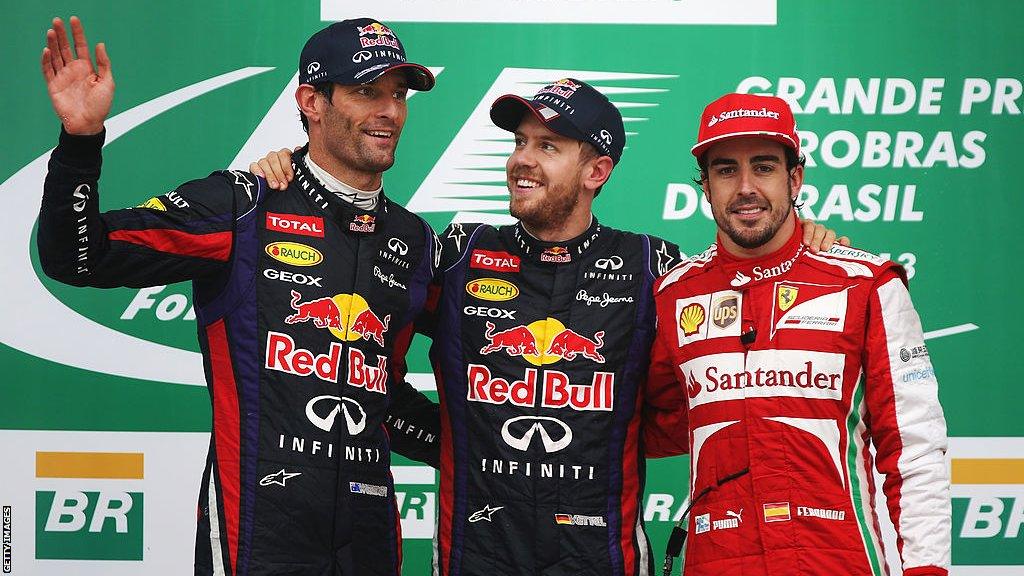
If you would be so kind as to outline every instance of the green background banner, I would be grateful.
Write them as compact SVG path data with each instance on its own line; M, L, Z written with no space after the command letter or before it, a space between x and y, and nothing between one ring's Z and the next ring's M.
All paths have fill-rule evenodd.
M396 166L385 177L387 193L441 228L454 219L500 221L506 204L502 170L511 142L486 119L490 100L505 92L529 94L548 81L571 75L596 84L618 104L627 122L628 148L594 209L611 226L662 235L694 254L712 242L714 226L691 178L697 173L689 151L703 104L730 90L777 94L791 101L809 158L802 213L852 237L858 246L906 264L941 389L952 445L955 574L1024 574L1024 433L1018 375L1024 367L1017 337L1021 314L1013 311L1021 277L1014 239L1024 202L1012 175L1024 147L1021 30L1024 6L1017 2L880 2L609 0L390 0L358 6L345 1L146 3L106 0L9 5L0 46L8 71L0 82L7 143L0 158L0 291L0 433L1 505L13 507L11 554L13 574L67 574L68 560L49 560L55 536L44 529L54 490L127 491L117 480L53 485L35 478L29 440L101 452L119 450L103 432L140 433L131 449L159 459L172 443L159 440L207 433L210 419L187 284L147 289L82 290L56 284L40 274L33 237L46 159L59 131L38 67L46 29L52 16L82 16L91 42L106 41L118 85L104 158L102 208L128 207L225 166L243 167L267 150L303 143L293 99L298 52L308 36L332 19L370 15L392 23L413 58L436 71L437 88L412 98ZM77 573L177 573L154 563L160 547L191 555L190 525L152 527L154 495L182 484L180 508L195 503L203 453L176 468L160 469L129 489L141 507L125 521L146 522L147 530L111 536L143 540L141 562L72 558ZM398 461L407 539L405 573L426 574L436 498L431 471ZM686 458L651 462L645 516L659 558L672 518L686 494ZM409 352L416 385L432 390L422 340Z

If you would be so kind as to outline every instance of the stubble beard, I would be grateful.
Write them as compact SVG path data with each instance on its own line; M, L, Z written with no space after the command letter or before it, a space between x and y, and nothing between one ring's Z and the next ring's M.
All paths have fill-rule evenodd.
M385 151L379 151L371 149L361 140L364 135L351 119L345 118L335 111L327 113L334 116L333 121L335 128L329 131L326 143L326 147L333 157L347 167L360 172L380 174L391 168L395 161L395 147ZM395 131L396 146L399 132Z
M734 226L729 218L727 206L722 213L717 209L712 209L714 218L719 229L723 232L736 244L745 249L753 249L761 247L772 240L787 220L792 209L792 201L787 201L784 207L771 206L772 210L770 218L758 228L752 228L744 226ZM792 186L787 183L788 197L792 199Z
M514 194L510 203L510 214L521 221L530 231L539 232L558 228L565 222L574 211L579 202L580 189L571 190L566 185L548 185L548 192L545 197L532 202L516 201Z

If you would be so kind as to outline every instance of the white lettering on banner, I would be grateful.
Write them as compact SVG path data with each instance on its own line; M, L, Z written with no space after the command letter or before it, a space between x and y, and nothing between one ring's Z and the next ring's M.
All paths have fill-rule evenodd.
M993 115L1020 115L1022 106L1018 102L1024 94L1024 87L1018 78L996 78L994 85L986 79L980 78L966 78L964 82L959 110L960 115L973 114L975 105L984 103L991 98L991 105L988 111Z
M120 320L133 320L141 310L151 309L156 305L155 316L159 321L169 321L180 317L183 320L195 320L196 316L193 307L189 305L188 297L183 294L170 294L160 299L159 303L152 297L166 290L167 285L160 285L140 289L136 294L120 316Z
M789 397L828 400L838 400L842 398L845 355L801 350L754 350L747 353L744 365L744 353L725 353L702 356L683 363L680 368L685 377L691 382L689 404L691 408L699 405L729 400L750 398Z
M915 209L916 185L910 184L901 186L893 184L884 187L874 184L866 184L857 189L855 196L845 184L833 185L824 199L821 199L818 187L806 183L801 189L798 201L804 204L800 211L801 217L822 221L837 217L843 221L874 222L880 220L886 222L919 222L924 220L924 213Z
M919 83L903 78L869 78L866 83L859 78L839 79L842 86L842 97L835 78L818 78L808 95L806 82L802 78L780 77L776 83L764 77L748 77L739 82L736 92L776 96L786 101L795 115L804 114L814 114L823 111L832 114L851 115L856 107L861 114L869 115L878 114L888 115L903 114L913 111L921 115L933 115L941 113L941 101L945 78L922 78Z
M541 406L548 408L569 408L579 411L609 411L613 410L614 394L614 373L594 371L591 382L586 384L575 384L570 382L567 374L557 370L544 370L541 382ZM490 369L485 365L470 364L467 369L468 387L466 400L494 404L508 403L516 406L535 407L538 394L538 369L527 368L522 379L510 382L504 378L493 377Z
M879 131L866 131L863 136L840 129L821 136L812 131L800 131L801 151L806 157L806 167L817 167L819 160L831 168L845 168L855 165L866 168L930 168L941 165L951 168L978 168L985 162L986 154L982 144L988 136L985 132L977 130L966 131L958 140L952 131L938 131L933 136L914 131L897 131L892 133Z
M776 0L733 0L723 3L712 0L693 0L683 3L673 0L521 0L514 2L495 2L491 0L377 0L373 5L374 15L388 22L436 22L576 24L694 24L717 25L776 25ZM321 0L321 19L339 21L351 16L351 4L342 0ZM563 77L555 73L548 80Z

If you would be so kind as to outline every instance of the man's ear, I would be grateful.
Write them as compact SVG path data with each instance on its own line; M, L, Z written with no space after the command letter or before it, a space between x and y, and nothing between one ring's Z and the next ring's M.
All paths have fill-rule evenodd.
M584 172L583 176L584 180L583 185L588 190L595 191L602 186L610 177L614 164L612 160L609 156L601 156L589 162L589 168Z
M298 86L295 93L295 97L298 108L306 117L311 122L320 122L322 107L320 94L313 85L303 84Z

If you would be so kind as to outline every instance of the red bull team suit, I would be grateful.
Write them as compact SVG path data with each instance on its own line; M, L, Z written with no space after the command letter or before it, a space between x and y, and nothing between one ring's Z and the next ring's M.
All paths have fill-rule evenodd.
M268 192L265 181L243 171L219 171L133 208L100 213L98 191L103 136L77 137L63 133L49 163L38 230L38 245L43 271L57 280L82 287L145 286L192 280L198 334L212 403L213 421L209 455L200 488L195 573L246 576L292 574L333 576L398 575L400 568L400 529L389 465L390 440L382 423L388 412L401 416L403 408L431 411L430 402L404 383L404 354L435 268L436 240L427 223L381 195L376 211L361 211L324 189L305 169L300 154L295 156L296 177L287 193ZM411 450L430 444L409 441Z
M594 221L585 233L567 243L537 241L519 225L498 227L455 223L440 235L443 246L439 277L421 328L433 337L431 353L441 402L440 507L437 543L439 573L453 576L652 575L652 559L640 511L645 475L640 426L650 348L655 331L652 287L656 277L681 259L677 246L656 238L614 230Z
M660 456L691 452L690 493L696 495L689 520L685 575L820 575L879 576L887 574L875 502L875 467L885 477L882 486L895 527L903 576L945 576L949 567L951 520L945 422L919 318L910 300L902 267L862 250L837 245L827 252L813 254L800 244L801 224L795 225L788 243L773 253L752 260L733 257L718 242L661 278L655 290L659 322L651 382L662 394L651 402L662 409L644 423L647 454Z

